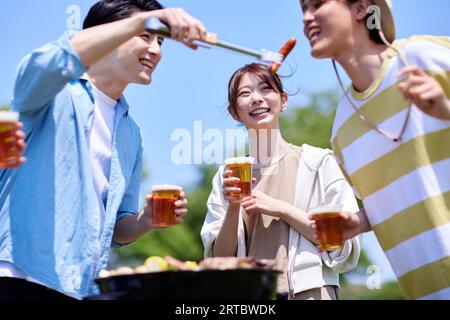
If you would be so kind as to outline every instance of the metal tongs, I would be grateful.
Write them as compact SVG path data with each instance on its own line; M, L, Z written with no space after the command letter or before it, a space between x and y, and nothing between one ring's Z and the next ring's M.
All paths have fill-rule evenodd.
M278 52L269 51L264 49L258 50L248 48L228 42L219 39L217 34L207 32L206 40L200 42L219 47L229 50L255 57L258 60L266 63L270 63L271 71L275 73L296 44L296 38L290 38ZM153 17L149 17L146 22L146 30L151 33L157 34L170 39L170 29L158 19Z

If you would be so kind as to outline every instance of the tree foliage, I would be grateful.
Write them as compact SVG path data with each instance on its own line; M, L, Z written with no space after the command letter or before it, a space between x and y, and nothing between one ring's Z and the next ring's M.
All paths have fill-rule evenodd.
M338 95L336 91L324 91L326 92L311 94L309 105L290 108L281 118L280 125L282 133L286 140L294 144L299 145L306 143L317 147L330 148L330 139L335 110L338 102Z

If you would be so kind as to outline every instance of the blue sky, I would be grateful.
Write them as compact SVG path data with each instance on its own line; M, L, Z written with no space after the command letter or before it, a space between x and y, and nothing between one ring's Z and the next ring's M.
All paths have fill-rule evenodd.
M250 57L216 48L193 51L176 42L166 41L163 48L164 57L153 77L153 83L149 86L131 86L124 92L131 107L131 113L141 126L144 137L144 156L145 166L150 172L150 178L143 187L148 189L151 184L168 183L179 184L187 188L194 185L198 178L194 165L174 165L171 161L171 150L176 144L171 138L172 131L183 128L193 133L194 121L202 121L203 130L214 128L223 131L228 128L236 128L236 123L226 114L226 100L227 82L234 70L254 60ZM219 38L252 48L276 51L291 37L297 37L298 44L279 71L287 75L294 69L295 73L285 81L287 90L293 92L299 89L303 93L290 98L290 108L306 100L306 93L337 87L337 82L332 72L331 63L326 60L314 60L309 54L309 46L302 32L301 14L297 0L224 0L220 1L190 0L160 0L167 7L181 7L202 21L208 30L218 34ZM72 5L79 8L83 19L94 0L19 0L5 2L0 11L0 38L2 45L0 64L2 72L0 79L0 104L9 103L12 94L15 69L21 58L34 48L55 39L67 29L67 24L73 21L67 11ZM450 35L450 25L448 21L450 0L394 0L394 13L399 39L415 34ZM371 245L371 255L379 257L379 249ZM380 257L380 265L386 265ZM386 269L386 276L391 272ZM370 244L375 241L366 240Z

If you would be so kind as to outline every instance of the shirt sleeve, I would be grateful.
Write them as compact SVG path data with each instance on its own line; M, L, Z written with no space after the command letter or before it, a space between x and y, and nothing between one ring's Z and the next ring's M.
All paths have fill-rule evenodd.
M212 186L212 190L208 199L207 204L207 212L204 223L201 230L201 236L204 247L204 257L209 257L213 256L213 246L216 239L223 223L224 218L228 207L228 203L223 196L222 189L223 177L222 179L223 166L221 166L219 170L216 174L213 179Z
M416 65L433 77L439 82L448 97L450 98L450 37L426 36L415 36L401 50L405 55L409 64Z
M128 215L136 215L139 211L139 206L140 184L142 172L142 156L143 152L142 141L141 139L141 145L138 152L132 174L128 185L125 193L123 197L116 216L116 222ZM130 243L118 243L113 240L110 246L114 248L124 246Z
M123 198L118 210L116 218L116 222L124 217L128 215L133 215L139 213L139 198L140 184L142 173L142 157L143 149L141 144L138 152L132 174L130 180Z
M334 157L328 156L320 173L323 177L325 196L325 203L328 205L337 205L341 207L344 212L355 212L360 211L352 189L343 175ZM345 241L343 248L331 251L322 252L321 254L324 264L338 273L347 272L356 267L359 259L361 249L359 236Z
M33 51L22 59L18 67L15 83L12 104L12 110L20 112L30 112L37 111L49 103L64 87L69 81L78 79L85 71L85 70L76 51L71 45L69 41L74 32L67 31L57 41L51 42Z

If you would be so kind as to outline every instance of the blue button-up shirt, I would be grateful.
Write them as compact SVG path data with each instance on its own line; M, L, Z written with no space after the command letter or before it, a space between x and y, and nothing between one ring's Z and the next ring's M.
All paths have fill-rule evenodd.
M106 267L115 222L126 215L138 213L139 207L139 190L142 162L142 139L140 129L128 113L128 105L122 96L118 102L113 133L111 166L105 218L102 229L93 182L93 178L86 137L90 129L94 105L87 80L80 78L85 70L76 52L69 42L70 34L66 34L57 41L45 45L24 58L20 64L16 80L12 109L19 112L26 136L27 147L25 153L28 161L16 170L0 170L0 261L10 261L31 277L57 290L78 296L83 296L95 292L93 280L101 269Z

